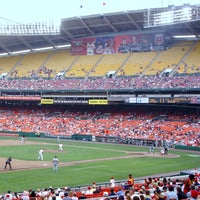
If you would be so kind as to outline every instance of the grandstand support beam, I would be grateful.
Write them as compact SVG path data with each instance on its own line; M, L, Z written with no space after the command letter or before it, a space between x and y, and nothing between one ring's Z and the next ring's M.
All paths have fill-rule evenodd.
M198 37L198 33L193 29L189 23L186 23L186 25L191 32L191 34L196 35L194 36Z
M56 48L54 43L50 40L49 41L48 37L46 37L45 35L43 36L46 41L51 45L49 46L53 46L54 50Z
M104 20L108 23L106 24L110 24L109 25L114 31L115 32L117 33L117 30L116 29L106 17L107 16L104 16Z
M6 47L2 44L1 43L1 48L5 50L5 54L6 52L9 56L11 54L7 47Z
M134 25L136 28L137 26L137 29L141 31L141 27L137 24L135 20L132 19L128 13L127 14L126 12L127 16Z
M72 34L61 26L61 33L63 31L66 35L67 33L67 37L69 41L71 41L73 37ZM65 37L66 39L66 36Z
M84 22L82 18L80 18L81 23L84 25L91 34L92 35L94 35L93 31L92 31L88 25Z
M32 51L33 48L32 47L24 38L25 37L18 36L19 40L20 40L26 45L24 46L28 46L26 47Z

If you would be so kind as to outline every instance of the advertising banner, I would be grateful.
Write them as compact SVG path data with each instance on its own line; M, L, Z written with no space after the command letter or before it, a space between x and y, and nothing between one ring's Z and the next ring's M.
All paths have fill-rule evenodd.
M77 38L72 40L71 47L71 54L74 55L92 55L107 54L124 53L145 52L156 51L160 51L165 50L165 37L164 33L157 33L155 34L133 34L125 35L111 36L99 37Z

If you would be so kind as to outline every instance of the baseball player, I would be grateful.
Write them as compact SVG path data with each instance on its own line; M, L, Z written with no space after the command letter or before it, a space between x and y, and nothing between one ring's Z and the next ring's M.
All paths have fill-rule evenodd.
M63 152L63 144L61 143L57 146L59 147L59 151L62 152Z
M39 150L38 155L38 160L43 160L44 149L43 148Z
M52 160L53 168L53 169L56 173L58 169L59 160L56 155Z

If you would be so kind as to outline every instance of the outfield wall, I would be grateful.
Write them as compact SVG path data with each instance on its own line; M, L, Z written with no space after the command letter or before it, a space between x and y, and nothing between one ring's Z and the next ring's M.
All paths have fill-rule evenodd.
M175 149L188 150L196 151L200 151L200 147L189 146L179 145L175 145Z

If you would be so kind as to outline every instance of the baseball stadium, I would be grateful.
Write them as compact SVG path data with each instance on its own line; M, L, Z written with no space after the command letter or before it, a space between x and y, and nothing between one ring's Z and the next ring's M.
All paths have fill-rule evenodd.
M200 199L200 49L200 4L170 5L166 6L108 13L65 18L61 19L58 28L52 23L44 22L20 23L1 17L0 22L0 154L0 200L70 200L87 199L106 200L111 199L132 200L191 200ZM79 9L84 9L82 4Z

